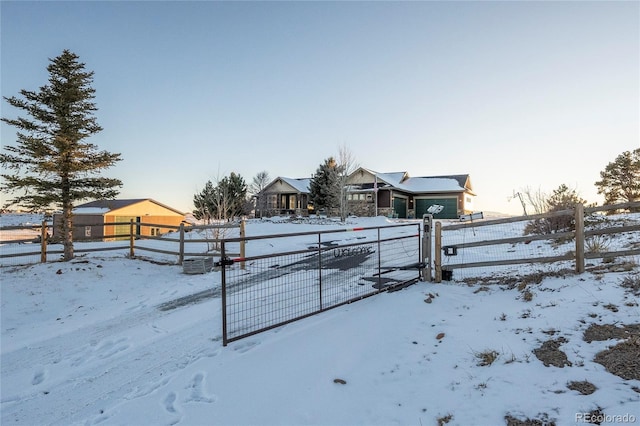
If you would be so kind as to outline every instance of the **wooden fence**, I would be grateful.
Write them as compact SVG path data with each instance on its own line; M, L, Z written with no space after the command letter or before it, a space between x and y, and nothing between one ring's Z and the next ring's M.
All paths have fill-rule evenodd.
M244 237L246 222L191 226L183 224L176 226L132 221L126 222L93 224L90 226L127 226L128 233L111 234L100 237L74 238L74 253L79 254L91 252L101 252L119 250L127 250L129 257L134 258L138 252L148 252L178 257L176 264L182 264L186 257L210 257L219 254L220 245L229 230L238 229L234 236ZM53 255L60 255L64 253L60 238L51 235L52 225L44 221L39 225L0 227L0 259L2 265L7 264L9 259L17 260L11 264L26 264L37 263L36 257L43 263L51 259ZM163 235L143 235L143 227L156 228L168 228L176 231ZM244 256L244 244L239 244L236 253L240 258ZM87 227L84 223L73 227ZM189 237L196 234L201 237Z
M445 226L439 221L435 223L435 242L434 259L435 281L440 283L443 279L450 279L453 269L508 265L575 261L575 272L580 273L585 272L585 259L610 259L618 257L640 255L640 232L636 238L636 242L630 244L628 248L613 251L599 250L585 252L585 239L591 237L640 231L640 223L640 219L633 224L625 224L618 226L595 227L591 229L585 226L585 218L594 217L597 212L613 213L622 210L640 210L640 202L594 207L588 207L578 204L572 209L543 214L467 222ZM474 260L466 262L448 263L443 267L443 256L455 256L460 251L483 247L485 252L489 253L489 247L508 244L512 247L537 241L555 242L572 240L575 242L574 249L561 254L538 256L526 256L507 258L496 255L492 260ZM542 234L517 235L492 239L471 238L449 244L447 240L447 233L462 230L472 230L474 235L478 228L523 222L531 222L544 220L553 221L553 218L569 217L574 229ZM604 218L616 217L599 215Z

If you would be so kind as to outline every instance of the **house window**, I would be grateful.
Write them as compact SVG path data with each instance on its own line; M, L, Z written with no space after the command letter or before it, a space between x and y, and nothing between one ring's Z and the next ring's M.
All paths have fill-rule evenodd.
M277 195L275 194L269 194L267 198L267 208L272 209L273 209L277 208Z

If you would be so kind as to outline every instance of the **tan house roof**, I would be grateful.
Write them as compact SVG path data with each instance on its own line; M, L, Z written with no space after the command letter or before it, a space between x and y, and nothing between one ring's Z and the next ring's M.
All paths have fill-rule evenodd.
M150 203L171 211L178 215L184 216L184 213L176 209L149 198L143 198L141 199L128 199L106 200L97 200L76 206L73 212L75 214L104 214L113 213L118 210L133 206L137 204Z

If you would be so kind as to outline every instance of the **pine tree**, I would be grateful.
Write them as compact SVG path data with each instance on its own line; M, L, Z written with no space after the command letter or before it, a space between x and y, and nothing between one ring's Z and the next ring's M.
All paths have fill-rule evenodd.
M194 215L196 219L205 220L209 223L213 220L225 221L241 215L247 213L247 204L246 200L247 186L241 175L232 172L229 176L218 181L215 187L211 181L207 182L202 192L194 195Z
M329 157L324 163L319 166L310 182L310 198L314 205L315 209L331 209L340 207L340 195L341 191L339 179L339 167L336 161L333 157Z
M246 210L247 186L242 176L233 172L229 176L224 178L220 185L222 191L226 192L230 201L227 212L226 217L231 218L248 213Z
M2 121L18 129L16 146L5 146L6 153L0 154L0 165L14 173L2 173L4 181L0 189L9 192L21 192L6 205L18 205L34 211L52 208L61 209L64 247L64 261L74 258L73 245L72 210L77 201L89 199L113 199L122 185L120 180L97 176L102 170L112 166L121 159L119 154L98 150L97 146L87 142L86 139L102 130L93 114L98 109L93 102L95 91L91 86L94 73L85 71L85 64L78 62L79 56L65 49L60 56L50 60L48 67L49 77L48 84L35 91L20 90L21 98L16 97L4 98L11 106L22 110L30 117L11 119L2 117Z
M203 220L209 225L214 217L216 209L213 201L215 198L216 189L211 181L207 181L203 190L199 193L194 195L194 206L195 208L193 212L194 217L199 220Z
M614 204L620 202L631 202L640 201L640 148L633 151L625 151L616 158L614 162L609 163L604 170L600 172L601 180L595 183L598 189L598 194L604 194L605 197L604 204ZM640 209L633 209L637 211Z

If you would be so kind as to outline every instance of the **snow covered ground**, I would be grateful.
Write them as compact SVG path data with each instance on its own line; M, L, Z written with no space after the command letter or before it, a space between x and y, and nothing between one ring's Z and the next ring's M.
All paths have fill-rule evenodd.
M497 284L419 283L400 291L380 295L223 346L221 343L221 299L213 298L164 312L157 307L164 302L220 286L220 274L185 275L181 267L128 259L118 251L88 254L73 261L1 268L1 367L0 408L2 425L82 425L105 424L130 425L439 425L500 425L516 419L568 425L583 424L589 419L603 420L601 424L617 424L624 420L640 424L640 380L621 378L594 361L596 354L623 341L619 339L585 341L584 334L593 324L622 326L640 323L639 291L632 284L640 281L639 259L627 258L606 265L596 261L586 274L546 277L540 282L512 274ZM287 223L248 224L247 235L269 232L303 231L338 225ZM385 219L351 219L351 225L369 226ZM640 350L626 362L640 370ZM557 348L550 359L538 355L544 348ZM591 393L578 391L586 381L597 388Z

